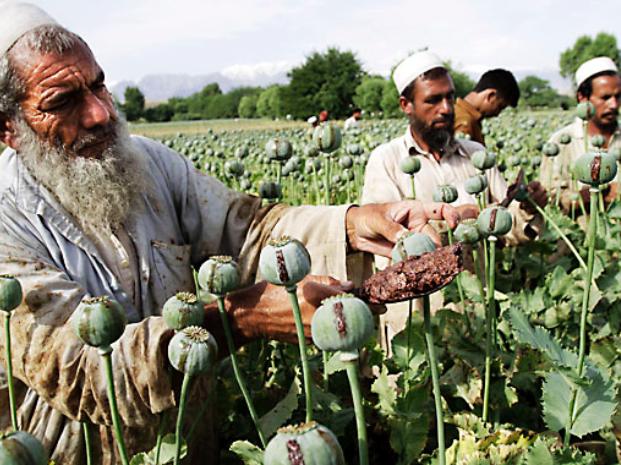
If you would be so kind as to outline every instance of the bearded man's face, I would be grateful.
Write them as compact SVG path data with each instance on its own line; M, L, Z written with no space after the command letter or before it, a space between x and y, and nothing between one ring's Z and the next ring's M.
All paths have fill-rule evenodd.
M412 130L424 140L432 150L439 151L452 139L454 132L454 88L452 80L448 72L428 79L418 78L415 82L409 101L401 97L400 102L402 110L408 117Z
M31 174L55 195L62 205L84 228L107 231L118 226L125 221L142 189L142 177L135 174L141 170L141 159L135 153L124 122L118 116L111 96L104 83L104 75L89 49L81 43L61 54L35 52L18 43L11 53L14 66L25 87L19 110L14 119L16 134L14 147Z

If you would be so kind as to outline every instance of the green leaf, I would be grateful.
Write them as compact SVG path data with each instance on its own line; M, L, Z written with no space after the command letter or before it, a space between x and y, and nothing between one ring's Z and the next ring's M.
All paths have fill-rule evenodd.
M346 364L341 361L340 354L338 351L331 356L326 364L325 369L327 374L330 375L340 371L344 371L346 368Z
M290 419L293 413L298 408L298 397L301 392L301 383L299 377L296 375L286 396L277 403L274 408L259 419L260 426L266 437L270 437L282 426Z
M429 427L429 416L426 414L421 414L414 418L410 416L407 417L395 416L390 417L388 421L391 430L390 437L390 444L392 448L400 457L399 464L410 464L421 454L426 444Z
M569 416L569 405L572 393L572 387L577 390L574 413L574 418L571 433L576 436L580 437L599 430L608 424L615 410L616 406L614 386L611 380L604 376L599 370L588 367L585 371L585 378L591 381L588 386L580 385L571 382L568 378L557 372L548 373L543 388L543 401L544 419L548 427L556 432L566 427Z
M573 284L573 278L569 276L565 270L561 266L556 266L554 270L547 280L548 287L548 291L551 296L555 298L563 296L567 293L567 291Z
M245 465L262 465L263 461L264 451L257 446L247 441L236 441L230 446L229 450L234 453L242 460Z
M540 438L538 438L534 445L530 448L523 458L522 465L555 465L555 461L553 456L549 449L548 445Z
M175 434L170 433L163 436L160 451L160 456L159 461L160 465L164 465L169 463L173 463L176 451ZM130 461L130 465L155 465L156 461L157 446L154 446L152 450L148 452L144 452L134 455ZM182 442L180 454L180 458L183 459L187 454L187 445L184 439Z
M561 367L568 367L572 368L577 366L577 357L574 353L562 348L558 342L552 337L548 331L540 327L533 328L530 324L526 315L521 311L514 307L509 310L509 316L516 338L519 343L527 345L542 352L554 364Z
M413 324L410 333L410 351L409 369L415 373L426 360L425 351L425 343L423 337L422 326ZM392 338L391 344L393 353L393 360L402 371L408 368L407 351L408 333L407 335L407 327Z
M379 402L378 403L378 407L381 414L386 415L394 414L397 396L394 384L389 380L387 367L383 365L380 374L371 386L371 391L378 395Z

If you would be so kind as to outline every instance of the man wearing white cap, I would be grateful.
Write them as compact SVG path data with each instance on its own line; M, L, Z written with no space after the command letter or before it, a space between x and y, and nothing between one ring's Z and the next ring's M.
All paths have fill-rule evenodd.
M593 116L588 120L587 129L589 140L589 147L593 136L603 136L604 142L603 148L610 151L621 150L621 130L618 123L619 111L621 103L621 78L616 65L613 60L608 57L597 57L584 62L576 71L575 78L577 91L576 96L578 102L590 102L595 110ZM567 209L571 204L572 166L576 159L585 152L583 121L576 116L574 122L553 134L550 140L561 148L557 157L544 157L541 168L541 179L548 189L554 190L561 189L560 197L561 205ZM607 199L614 199L616 192L616 183L612 183L610 188L606 195ZM588 202L588 192L584 192L583 199Z
M478 213L475 197L465 191L464 181L478 173L470 160L471 154L485 148L477 142L454 138L454 88L452 80L441 59L429 50L412 54L394 69L393 79L400 96L399 102L402 111L408 117L409 125L404 135L378 147L371 154L365 172L362 203L395 201L413 196L410 175L401 172L400 162L410 156L418 157L422 167L414 177L416 198L425 201L432 200L434 191L438 186L449 184L457 188L458 198L455 204L462 217L476 217ZM535 238L541 227L541 219L533 213L531 206L513 201L509 207L514 217L514 230L504 239L509 243L517 243ZM394 304L381 318L383 327L381 336L384 347L389 348L388 340L404 327L408 312L403 304ZM499 202L507 195L507 184L496 167L486 171L489 185L489 202ZM547 197L545 191L538 182L532 182L528 188L534 200L541 205L545 205ZM386 261L380 256L376 261L380 268L386 265Z
M83 296L111 296L124 307L129 324L113 348L114 377L125 442L131 454L153 447L161 413L176 407L178 374L172 374L165 353L171 333L159 315L164 302L178 291L194 291L191 269L213 255L233 255L239 262L243 280L248 286L254 281L260 250L269 238L288 234L304 242L313 260L313 273L346 279L349 271L346 266L347 250L386 254L407 226L428 228L427 219L444 219L455 225L457 214L449 205L409 202L364 206L311 207L261 206L260 199L228 190L223 184L195 170L190 161L151 140L129 136L104 83L104 75L87 44L34 5L0 1L0 141L9 147L0 155L0 275L13 275L23 284L24 300L11 316L13 363L17 392L19 428L36 435L58 465L83 465L85 454L80 421L90 425L95 465L120 464L111 429L105 378L97 351L84 345L74 333L69 320ZM258 338L296 340L287 293L262 281L227 298L227 309L238 344ZM299 283L305 324L322 299L352 286L324 276L312 276ZM185 417L199 425L185 464L209 464L217 461L211 415L200 418ZM224 352L223 336L216 307L205 305L205 327L214 334ZM209 396L209 378L195 385L188 410L197 412ZM5 387L0 388L0 430L9 428ZM5 338L0 336L0 354L4 355Z

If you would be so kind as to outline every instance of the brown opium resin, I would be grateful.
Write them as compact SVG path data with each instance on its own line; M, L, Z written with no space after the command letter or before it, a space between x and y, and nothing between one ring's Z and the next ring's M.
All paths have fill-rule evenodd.
M440 248L419 257L413 257L386 268L367 279L356 293L361 298L373 304L380 304L404 301L430 294L449 284L463 269L462 252L462 245L458 243L453 245Z

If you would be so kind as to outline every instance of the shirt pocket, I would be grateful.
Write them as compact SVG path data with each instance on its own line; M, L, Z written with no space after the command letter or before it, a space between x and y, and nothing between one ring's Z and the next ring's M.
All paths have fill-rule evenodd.
M154 269L152 274L151 291L157 307L161 309L166 300L179 292L183 291L194 292L194 280L190 262L191 252L191 245L179 245L153 240L151 240Z

